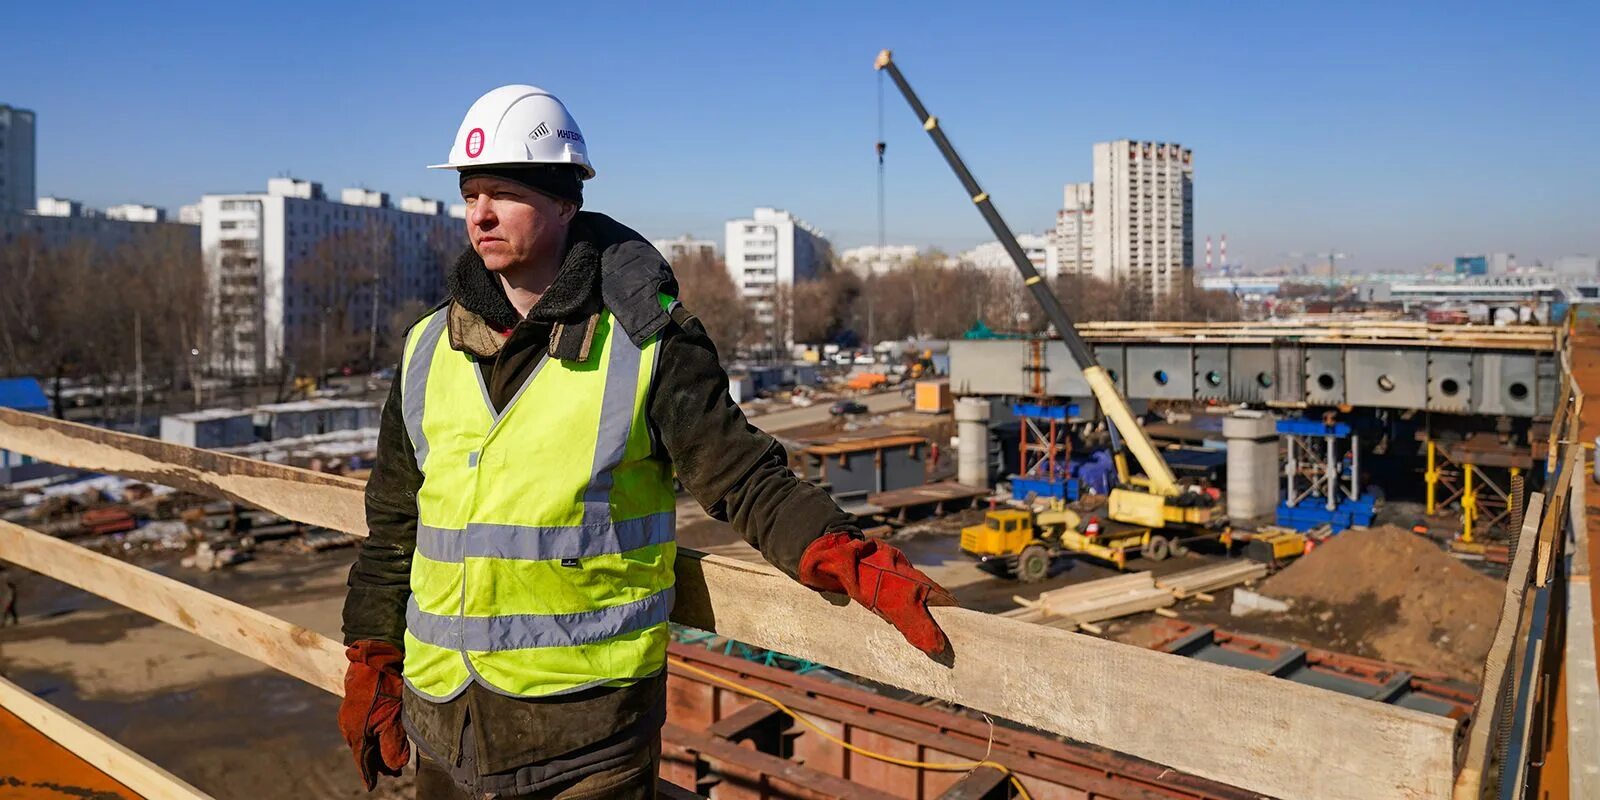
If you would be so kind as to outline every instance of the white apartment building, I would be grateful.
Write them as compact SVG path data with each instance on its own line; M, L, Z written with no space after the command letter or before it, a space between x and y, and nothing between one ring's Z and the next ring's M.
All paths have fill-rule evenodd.
M920 250L914 245L887 245L883 246L869 245L844 250L840 255L840 262L843 267L863 277L869 275L881 275L904 267L917 258Z
M72 246L87 246L97 256L111 253L140 236L158 231L174 231L181 240L191 242L197 253L199 245L199 226L165 222L164 215L143 213L129 216L114 216L109 209L105 215L74 200L46 197L38 199L36 209L29 213L0 212L0 246L27 240L49 250ZM159 212L154 207L139 206Z
M100 215L93 210L87 207L79 201L64 198L50 197L39 197L36 202L33 213L43 217L93 217Z
M153 206L133 203L128 203L109 207L105 210L105 215L108 219L135 222L151 223L165 222L167 217L165 209Z
M696 257L707 259L716 259L717 246L714 241L695 239L686 233L674 239L664 239L651 241L653 246L670 264L685 258Z
M178 217L178 221L185 224L199 225L202 221L202 214L201 207L199 203L185 205L180 207Z
M1049 234L1022 233L1016 237L1033 267L1046 279L1054 279L1058 272L1056 249ZM1014 261L999 240L981 244L960 254L959 261L985 270L1015 271Z
M1094 144L1093 192L1093 254L1094 274L1121 287L1148 309L1177 294L1191 280L1194 262L1193 233L1193 178L1192 151L1177 144L1127 140Z
M36 117L34 112L0 103L0 213L22 213L34 208L36 192Z
M831 258L831 245L820 231L786 211L761 206L755 209L752 217L727 221L725 228L725 250L727 267L735 283L751 306L758 324L770 329L775 321L775 301L779 286L793 287L795 283L816 278L827 269ZM792 331L783 331L782 336L785 347L792 339Z
M1058 213L1054 242L1055 254L1059 275L1094 275L1094 196L1092 183L1072 183L1065 185L1063 207Z
M214 300L216 338L206 361L214 370L237 375L269 374L300 348L333 334L355 334L376 328L383 337L392 312L409 299L431 305L444 295L444 272L465 244L462 222L439 201L408 196L396 209L385 192L347 188L336 202L326 197L319 182L274 177L264 193L208 194L200 200L201 238L208 281ZM335 315L321 305L330 296L341 298L347 307ZM346 330L329 333L327 320L343 318ZM317 363L291 365L298 371L315 370Z

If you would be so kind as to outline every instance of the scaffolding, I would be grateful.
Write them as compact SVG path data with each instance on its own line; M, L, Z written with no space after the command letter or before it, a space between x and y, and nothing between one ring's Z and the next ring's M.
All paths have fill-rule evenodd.
M1521 511L1525 496L1525 468L1532 464L1531 450L1501 445L1492 450L1472 447L1460 442L1442 442L1429 437L1426 442L1427 465L1424 475L1426 490L1426 513L1431 516L1441 509L1458 503L1461 510L1460 540L1470 543L1478 537L1510 540L1520 526Z
M1070 420L1078 415L1078 405L1051 405L1024 403L1013 405L1013 412L1020 422L1019 471L1010 478L1013 498L1032 494L1036 497L1071 501L1079 498L1078 482L1070 477L1071 439Z
M1374 513L1374 499L1360 491L1360 437L1345 423L1286 418L1277 422L1277 432L1286 440L1285 497L1277 512L1277 523L1304 531L1327 524L1336 532L1353 526L1370 524Z

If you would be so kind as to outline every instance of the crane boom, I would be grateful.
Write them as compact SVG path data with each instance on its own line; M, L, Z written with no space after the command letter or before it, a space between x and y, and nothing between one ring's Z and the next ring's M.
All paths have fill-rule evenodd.
M929 113L893 61L891 53L887 48L878 55L874 68L888 73L950 166L1023 277L1025 286L1043 309L1048 320L1062 337L1069 353L1081 371L1101 409L1120 434L1147 477L1154 493L1170 497L1180 492L1173 473L1143 428L1139 425L1126 401L1117 390L1109 374L1096 360L1055 294L1033 266L1017 239L957 153L934 116Z

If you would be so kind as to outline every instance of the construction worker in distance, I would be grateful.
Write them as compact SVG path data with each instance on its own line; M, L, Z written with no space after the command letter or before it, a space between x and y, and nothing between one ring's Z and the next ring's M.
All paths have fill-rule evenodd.
M514 84L491 90L469 108L443 168L458 171L469 245L448 273L449 298L411 326L382 417L377 455L365 493L369 534L349 575L343 632L350 662L338 721L369 791L380 773L396 775L418 743L417 798L640 798L653 796L665 713L665 662L674 577L674 475L712 517L726 521L778 568L814 590L846 594L898 628L910 643L933 656L949 646L927 608L955 601L894 548L865 538L824 491L793 476L783 446L748 424L728 393L728 381L706 328L681 304L669 266L644 238L605 215L582 211L583 182L595 176L584 136L561 101L539 88Z

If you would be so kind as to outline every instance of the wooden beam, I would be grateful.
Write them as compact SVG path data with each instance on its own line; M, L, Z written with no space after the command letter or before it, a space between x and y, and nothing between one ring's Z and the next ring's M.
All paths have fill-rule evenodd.
M1437 798L1447 796L1452 781L1454 721L1258 675L962 609L940 608L933 612L952 643L953 656L937 663L906 644L896 631L862 608L806 589L772 568L682 549L677 562L676 622L862 676L1261 793L1286 798ZM68 582L212 639L337 694L344 664L335 642L268 617L159 576L11 525L0 538L0 555ZM237 499L305 520L296 492L311 484L324 496L323 516L333 520L360 520L361 494L356 482L312 483L291 468L250 461L250 481L191 467L167 467L145 455L128 456L123 439L61 435L59 421L0 413L0 446L59 463L65 450L87 468L113 472L129 467L157 482L170 471L202 488L217 480ZM161 452L187 465L204 463L200 451L163 443ZM339 529L362 534L365 528L348 522Z
M346 661L341 644L310 630L133 565L11 523L0 521L0 558L92 593L200 636L342 697Z
M111 473L258 507L301 522L360 535L367 533L361 496L364 483L352 479L204 450L7 409L0 407L0 448L21 453L51 463L91 471Z
M210 796L77 719L63 712L10 681L0 677L0 705L47 737L136 793L152 800L213 800Z
M1454 800L1479 800L1483 780L1488 772L1491 753L1490 739L1493 735L1500 706L1499 698L1514 656L1514 641L1523 613L1524 599L1530 582L1544 502L1544 493L1532 492L1528 499L1516 551L1512 554L1501 612L1492 643L1487 655L1480 699L1469 730L1459 772L1453 790Z

